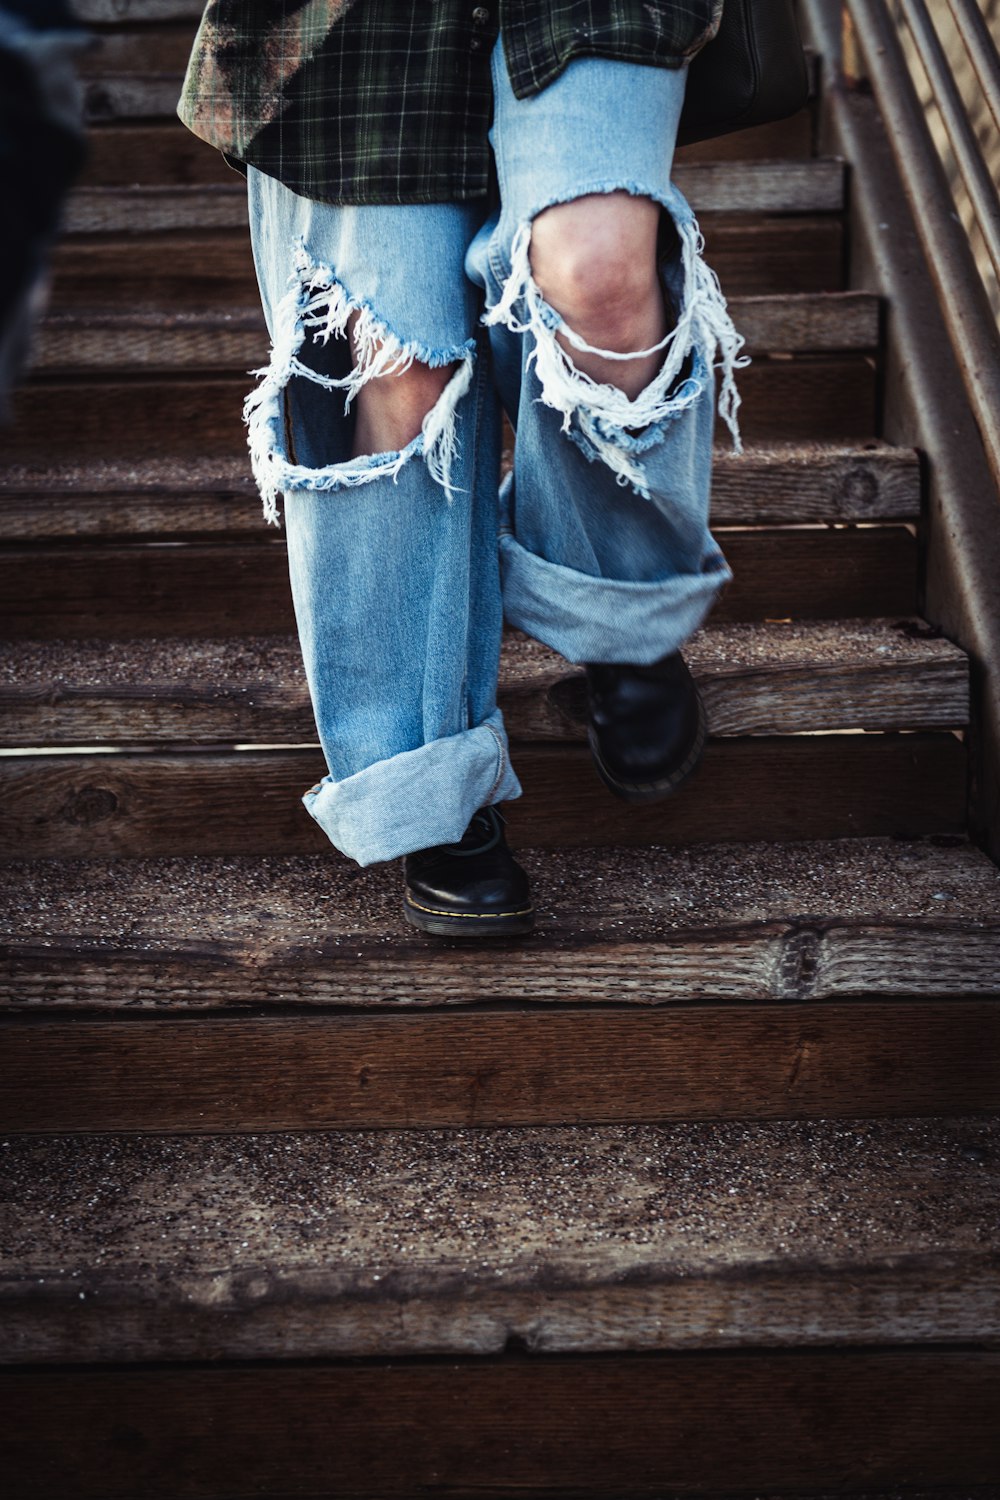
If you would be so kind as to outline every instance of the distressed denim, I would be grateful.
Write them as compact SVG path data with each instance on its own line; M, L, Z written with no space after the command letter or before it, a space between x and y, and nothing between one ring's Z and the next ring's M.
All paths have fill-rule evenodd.
M690 207L669 176L687 73L596 58L577 59L539 95L515 99L499 42L492 55L495 107L491 136L500 200L395 206L331 206L304 199L251 167L248 175L252 242L273 354L246 406L252 462L270 520L282 496L293 597L309 687L329 774L303 800L335 846L363 866L460 837L476 808L520 795L496 691L503 618L575 662L649 663L678 648L699 627L730 572L707 527L717 367L721 368L720 411L739 447L734 370L746 362ZM661 275L676 318L662 342L659 374L634 400L578 371L555 331L575 349L589 348L546 302L532 278L529 257L532 219L549 205L616 189L651 198L665 209ZM404 371L415 362L455 369L417 436L402 450L352 458L353 399L366 381ZM501 405L517 431L513 471L500 486ZM358 312L353 361L345 325Z

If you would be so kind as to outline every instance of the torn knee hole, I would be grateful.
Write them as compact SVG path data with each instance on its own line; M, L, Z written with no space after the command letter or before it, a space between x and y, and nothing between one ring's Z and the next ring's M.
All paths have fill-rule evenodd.
M362 383L357 392L352 443L353 455L403 449L417 437L461 366L457 361L434 367L415 361L402 370L385 369L379 376ZM349 335L352 339L359 315L354 313L348 323Z
M451 470L457 451L456 406L471 385L474 361L474 338L444 349L401 338L367 303L355 299L329 268L315 263L300 245L288 291L275 310L270 364L255 372L261 380L244 405L251 459L268 520L278 521L277 496L296 488L333 491L396 475L411 457L422 456L432 476L452 496ZM285 432L285 389L297 377L342 396L345 417L362 391L366 413L363 423L391 409L387 422L396 428L393 445L360 440L350 460L316 469L297 464ZM326 374L308 361L309 346L326 346L333 337L348 340L353 356L346 374Z
M677 239L673 275L664 288L672 296L674 316L663 338L647 348L627 352L590 345L544 298L531 269L532 220L523 222L514 235L510 252L511 267L498 302L484 315L484 323L504 325L513 332L532 335L527 365L534 368L541 390L540 401L562 414L562 430L573 436L589 457L606 461L620 482L648 494L640 462L628 449L634 435L679 415L699 400L715 366L722 370L719 410L730 429L737 452L742 450L736 414L740 401L733 372L750 361L739 353L745 341L732 324L718 280L703 258L704 238L686 201L680 194L663 206L671 216L672 231L661 231L661 244ZM614 362L656 355L660 358L654 378L632 399L616 386L593 380L573 362L574 349Z

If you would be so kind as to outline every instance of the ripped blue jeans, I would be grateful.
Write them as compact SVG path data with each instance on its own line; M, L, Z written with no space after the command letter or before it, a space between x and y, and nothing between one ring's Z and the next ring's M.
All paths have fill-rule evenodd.
M304 795L306 807L338 848L363 866L460 838L476 808L520 795L496 694L503 618L575 662L647 663L677 649L698 628L730 573L707 527L717 366L722 368L719 408L739 445L733 370L745 361L691 209L669 176L687 72L581 57L532 99L513 96L500 41L493 54L495 110L491 135L500 201L337 207L306 200L253 168L249 173L251 234L273 353L246 410L253 466L270 520L283 505L296 619L328 776ZM546 206L619 188L659 202L669 234L660 272L677 320L663 340L660 373L634 399L579 372L556 332L572 347L589 348L545 301L532 278L529 256L532 219ZM404 371L415 361L454 370L415 439L399 451L352 457L353 398L366 381ZM513 470L500 485L501 404L517 432ZM345 325L357 313L353 359Z

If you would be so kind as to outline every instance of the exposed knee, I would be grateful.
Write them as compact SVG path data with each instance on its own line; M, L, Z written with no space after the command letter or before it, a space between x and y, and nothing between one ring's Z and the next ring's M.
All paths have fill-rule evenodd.
M421 431L426 417L437 403L458 367L458 362L433 368L415 361L402 370L394 373L391 366L382 374L363 385L357 393L353 456L388 451L397 451L407 446ZM347 325L353 348L358 314L354 313Z
M533 222L530 252L532 274L545 300L590 342L625 352L631 348L642 348L649 331L651 309L663 300L657 277L656 248L660 208L653 200L618 192L602 195L591 195L543 210Z

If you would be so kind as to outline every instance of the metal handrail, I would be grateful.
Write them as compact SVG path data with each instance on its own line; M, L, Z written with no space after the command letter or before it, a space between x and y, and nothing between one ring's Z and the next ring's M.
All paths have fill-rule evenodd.
M897 0L908 26L923 65L975 212L978 224L996 273L1000 277L1000 200L940 39L935 29L924 0Z
M978 425L994 481L1000 490L1000 332L966 232L959 221L945 169L935 146L913 82L899 36L885 0L843 0L854 23L854 37L863 58L866 76L878 102L906 195L909 200L955 355L962 373L970 405Z
M974 0L948 0L953 19L964 44L996 126L1000 130L1000 54L981 11Z

